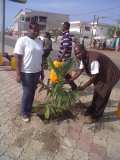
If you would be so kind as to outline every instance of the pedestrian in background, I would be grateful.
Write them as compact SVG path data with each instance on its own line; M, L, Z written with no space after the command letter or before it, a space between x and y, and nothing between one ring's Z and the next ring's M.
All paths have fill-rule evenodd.
M70 27L70 23L68 22L64 22L62 30L63 30L63 33L60 45L60 49L59 50L60 56L63 61L66 61L70 59L71 58L72 50L72 38L69 31ZM66 74L65 78L66 80L70 85L73 91L74 90L77 88L77 86L74 82L69 79L71 79L71 75L70 74Z
M22 100L21 111L22 119L26 122L28 122L30 119L31 112L36 88L38 81L40 77L40 74L42 70L41 64L42 65L43 47L43 42L37 38L39 34L40 30L40 28L38 24L36 23L31 23L29 26L29 32L28 36L24 36L19 38L16 43L14 50L14 52L16 59L16 78L17 82L21 82L23 90Z
M43 42L44 52L43 57L44 65L47 65L47 59L50 54L52 50L52 43L51 36L49 32L45 32L45 34Z

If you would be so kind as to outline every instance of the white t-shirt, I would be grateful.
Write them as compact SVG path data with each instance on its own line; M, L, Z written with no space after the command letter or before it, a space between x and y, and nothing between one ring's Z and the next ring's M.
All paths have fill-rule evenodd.
M14 54L23 55L23 60L21 72L28 73L36 73L40 71L41 69L42 60L43 50L43 42L39 39L35 38L37 39L32 39L27 36L23 36L25 37L21 37L17 40L14 50Z
M100 73L99 72L100 64L99 63L96 59L94 62L93 60L90 67L90 71L92 75ZM84 69L84 65L82 61L81 59L79 69Z

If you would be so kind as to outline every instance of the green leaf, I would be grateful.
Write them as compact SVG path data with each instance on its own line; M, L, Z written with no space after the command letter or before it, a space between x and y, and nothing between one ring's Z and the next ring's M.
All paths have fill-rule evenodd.
M49 106L47 104L45 107L45 114L44 112L45 119L49 119L50 115L50 113Z

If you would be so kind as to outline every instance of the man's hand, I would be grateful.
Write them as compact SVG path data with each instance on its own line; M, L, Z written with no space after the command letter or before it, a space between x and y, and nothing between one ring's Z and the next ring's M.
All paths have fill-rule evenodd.
M21 75L20 74L18 75L17 73L16 80L19 84L21 81Z

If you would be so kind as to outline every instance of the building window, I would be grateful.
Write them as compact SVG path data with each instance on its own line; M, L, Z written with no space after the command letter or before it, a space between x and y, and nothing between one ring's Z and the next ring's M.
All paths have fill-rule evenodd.
M39 16L39 22L46 22L47 21L47 17Z
M37 21L38 23L38 16L36 16L34 18L36 23Z
M25 20L26 22L30 22L30 17L26 17Z
M33 24L34 20L34 17L31 17L31 21Z
M38 24L38 16L33 16L35 17L31 17L31 21L32 23L37 22Z
M21 16L20 19L22 21L26 20L25 19L25 17Z
M41 25L40 23L40 30L43 30L41 31L46 30L46 25Z
M88 31L90 31L90 27L89 26L85 26L85 30Z

